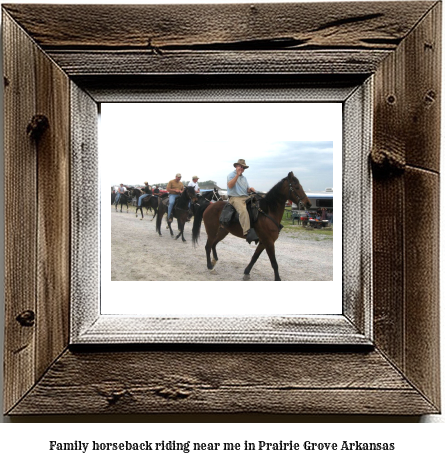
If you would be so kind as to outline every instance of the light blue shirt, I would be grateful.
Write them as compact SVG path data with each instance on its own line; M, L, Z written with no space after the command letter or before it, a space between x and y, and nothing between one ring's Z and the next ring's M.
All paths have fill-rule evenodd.
M232 189L228 187L227 194L229 196L247 196L248 192L247 191L250 187L246 178L244 175L240 175L237 180L235 185ZM227 182L231 181L236 175L236 170L229 174L227 178Z

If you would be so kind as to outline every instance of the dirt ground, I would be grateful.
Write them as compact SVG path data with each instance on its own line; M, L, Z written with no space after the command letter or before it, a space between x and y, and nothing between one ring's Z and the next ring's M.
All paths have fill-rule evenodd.
M135 217L134 208L130 207L130 212L116 213L112 205L111 222L111 257L112 281L235 281L243 279L243 273L257 247L229 234L217 247L218 261L214 271L208 271L206 264L205 244L207 238L203 224L199 242L195 249L191 239L192 221L186 224L184 234L186 241L172 239L166 227L166 217L162 218L162 238L155 231L156 220L150 221L152 216L150 212L142 221ZM333 279L333 243L332 236L327 236L296 226L283 229L275 245L276 256L279 267L280 278L284 281L329 281ZM250 273L252 281L273 281L275 277L267 254L264 250ZM177 221L173 220L173 232L177 234Z

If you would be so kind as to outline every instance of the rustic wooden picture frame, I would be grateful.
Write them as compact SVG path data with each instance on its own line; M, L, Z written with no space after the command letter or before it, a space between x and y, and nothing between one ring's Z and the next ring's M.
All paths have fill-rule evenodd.
M3 5L5 125L5 230L6 252L5 289L5 366L4 411L8 415L105 413L285 413L423 414L440 412L439 353L438 223L441 42L441 2L407 2L221 5ZM372 196L373 208L373 282L372 345L265 346L223 345L142 345L82 346L70 345L70 300L74 291L69 277L89 251L72 249L72 226L83 212L70 209L71 155L75 149L85 164L94 139L95 125L76 125L76 150L73 146L73 102L87 116L98 103L113 100L117 94L132 98L142 93L168 87L185 91L198 87L309 87L358 85L373 77L372 147L369 157L373 172ZM419 221L418 202L429 221Z

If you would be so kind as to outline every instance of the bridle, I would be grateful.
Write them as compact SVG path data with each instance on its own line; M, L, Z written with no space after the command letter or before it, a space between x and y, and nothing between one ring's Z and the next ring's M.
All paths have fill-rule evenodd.
M219 194L214 188L213 192L212 197L210 201L211 203L211 201L215 201L215 202L220 200L222 198L219 195Z
M288 199L291 200L291 193L295 193L294 194L297 198L299 203L301 201L302 197L299 196L294 189L290 180L289 182L289 192Z
M212 191L212 196L210 200L206 197L204 196L200 196L202 197L204 201L211 203L213 201L217 202L218 201L221 199L218 192L214 190Z

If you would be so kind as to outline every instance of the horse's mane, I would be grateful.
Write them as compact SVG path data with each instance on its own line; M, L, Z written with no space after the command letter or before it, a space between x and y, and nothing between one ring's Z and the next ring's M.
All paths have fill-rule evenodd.
M195 192L194 191L194 187L192 186L187 186L182 193L179 198L177 204L178 207L183 209L187 209L190 199L187 190L191 193Z
M268 212L270 208L286 201L286 196L282 194L281 189L282 191L282 186L283 182L287 180L287 176L286 178L281 179L278 183L269 190L264 198L260 200L260 207L266 212Z

